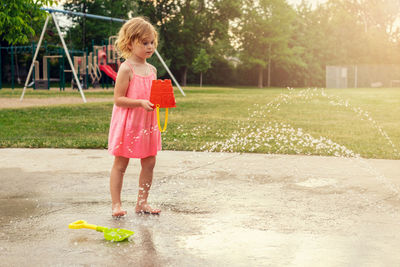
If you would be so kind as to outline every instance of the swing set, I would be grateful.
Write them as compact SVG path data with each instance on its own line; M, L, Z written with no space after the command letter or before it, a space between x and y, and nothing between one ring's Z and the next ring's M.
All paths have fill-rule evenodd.
M63 47L62 51L69 63L73 76L73 80L81 95L83 102L86 103L86 99L82 89L84 81L83 76L86 72L86 84L88 80L89 72L93 82L94 81L99 81L99 76L100 70L102 71L115 80L116 74L114 70L106 63L109 59L117 64L120 64L113 44L115 41L115 37L110 37L108 46L97 47L93 45L93 52L89 53L86 52L83 57L79 58L74 57L74 63L71 58L70 53L62 36L55 13L61 13L76 16L86 17L114 22L119 22L123 23L128 20L109 17L77 12L68 11L48 8L41 8L48 13L33 57L20 99L22 101L30 80L32 73L38 78L37 73L39 71L34 72L35 64L38 65L37 58L47 27L49 21L51 17L55 25ZM180 91L184 97L185 93L177 81L156 49L155 52L156 55ZM48 65L43 64L44 70ZM47 56L46 62L51 57ZM48 84L50 83L50 79L48 79ZM12 71L14 69L12 65Z

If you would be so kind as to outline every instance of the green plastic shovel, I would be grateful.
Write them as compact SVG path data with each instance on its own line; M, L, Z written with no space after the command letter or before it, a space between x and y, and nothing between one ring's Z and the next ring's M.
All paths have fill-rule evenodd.
M131 236L134 232L129 230L114 228L110 228L89 224L85 221L83 220L79 220L69 224L69 228L72 229L79 229L83 228L92 229L104 233L104 237L106 240L113 241L122 241L126 239Z

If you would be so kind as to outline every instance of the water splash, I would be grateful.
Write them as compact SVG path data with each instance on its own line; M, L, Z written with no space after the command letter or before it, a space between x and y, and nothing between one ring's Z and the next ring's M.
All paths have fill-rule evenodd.
M274 110L280 110L280 106L283 104L289 104L296 100L302 100L306 102L310 102L312 100L316 97L322 97L327 99L329 104L333 106L338 106L343 107L348 110L356 114L361 120L365 120L370 123L373 127L387 142L392 148L396 156L400 157L400 153L396 146L387 133L372 117L370 113L358 107L351 105L349 101L334 95L328 95L324 89L313 88L313 89L310 88L297 91L292 88L288 88L288 93L284 94L281 94L271 102L264 106L256 105L260 112L255 112L249 117L254 118L266 118L266 113L270 113Z
M378 123L371 116L368 112L363 110L359 107L351 106L348 100L344 100L337 96L327 94L324 89L310 88L297 91L292 88L288 88L288 92L280 95L270 102L265 105L254 104L253 109L249 108L249 116L246 122L238 121L239 130L234 131L231 136L223 141L209 142L199 149L214 152L242 152L246 151L253 152L263 148L269 150L273 147L277 148L274 152L281 153L309 154L314 153L321 155L328 155L340 157L358 157L360 156L344 146L340 145L325 137L314 137L309 134L303 132L302 128L294 129L290 124L274 121L270 121L259 126L255 126L254 120L267 118L268 114L279 111L281 106L287 104L300 100L308 102L318 97L323 97L328 99L330 105L343 107L353 112L360 118L369 122L389 144L392 148L395 154L400 157L400 153L391 139ZM219 130L215 135L222 136Z
M330 155L340 157L357 157L355 153L344 146L338 144L327 138L323 137L315 138L309 134L304 132L301 128L295 129L291 125L280 122L267 122L260 127L253 125L245 125L245 123L241 123L241 128L233 132L230 138L223 141L219 141L208 143L201 148L201 150L206 150L210 152L227 152L248 151L253 152L259 149L268 149L275 148L277 153L290 153L310 155L314 153Z
M290 124L274 121L270 121L258 126L254 123L258 120L267 118L268 114L272 113L280 109L282 105L291 103L297 100L310 101L317 97L323 97L329 100L330 105L343 107L353 112L362 119L366 119L381 135L390 145L397 156L400 156L400 153L389 136L376 121L371 116L368 112L363 110L359 107L351 106L348 100L344 100L337 96L327 94L324 89L310 88L297 91L292 88L288 88L288 93L281 94L272 101L263 106L258 104L254 104L253 109L249 108L249 116L246 122L238 121L239 129L233 132L231 136L222 141L208 142L199 149L211 152L254 152L260 149L272 151L279 153L287 153L309 155L314 154L348 158L355 161L357 164L371 174L400 200L400 190L384 176L375 169L364 159L358 154L344 146L336 143L329 139L324 137L315 137L305 132L300 128L295 129ZM217 132L218 137L222 135Z

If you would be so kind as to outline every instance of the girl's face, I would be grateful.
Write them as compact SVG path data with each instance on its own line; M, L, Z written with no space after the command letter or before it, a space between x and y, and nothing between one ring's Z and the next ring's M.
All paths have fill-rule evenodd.
M155 50L155 41L154 36L152 33L151 35L145 38L141 41L135 41L131 44L133 52L133 55L141 58L144 59L150 58L153 54Z

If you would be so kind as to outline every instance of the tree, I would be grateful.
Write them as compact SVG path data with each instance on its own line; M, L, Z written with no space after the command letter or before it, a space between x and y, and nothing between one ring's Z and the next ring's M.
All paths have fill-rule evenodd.
M23 44L28 42L30 37L35 34L35 24L41 23L46 15L46 13L39 9L45 5L50 5L55 1L51 0L15 0L11 1L5 1L0 4L0 38L11 44Z
M263 87L263 77L264 69L268 66L268 72L267 85L270 86L271 66L272 62L282 65L301 64L301 60L293 54L295 50L288 45L292 34L292 23L295 17L294 11L285 1L279 0L259 0L259 1L245 0L243 6L243 14L234 31L240 43L241 60L250 67L256 67L258 71L258 87Z
M328 65L386 64L398 63L400 59L400 52L398 48L400 39L399 32L395 22L400 11L400 3L395 0L330 0L312 10L304 1L296 9L297 14L294 32L289 43L296 43L301 47L299 55L306 66L299 65L292 72L300 85L323 85L325 80L325 68Z
M92 40L97 44L101 43L102 40L107 39L109 36L116 35L122 24L119 22L113 22L89 18L74 16L70 16L70 18L75 24L67 30L67 37L71 42L73 47L83 49L91 46ZM98 0L94 1L86 0L67 0L64 5L65 9L70 11L86 13L123 19L129 19L131 13L136 7L135 2L130 0Z
M192 65L195 57L199 52L201 47L205 48L209 51L220 51L222 44L229 45L228 36L229 20L239 14L240 0L218 0L214 1L200 0L178 0L174 1L166 0L156 0L152 1L142 0L138 0L138 13L149 17L152 22L159 27L160 33L160 39L164 40L164 45L161 53L171 60L171 70L181 73L181 79L182 85L186 85L187 75L189 69Z
M209 55L207 53L205 49L201 49L197 56L194 60L193 64L193 68L196 74L200 72L200 87L202 87L203 76L203 72L205 73L211 66L211 59Z
M334 65L359 64L387 64L396 63L400 60L400 56L397 48L399 41L397 37L398 31L396 26L397 15L400 11L400 2L393 0L330 0L325 5L318 8L315 12L319 14L318 20L324 24L324 27L320 29L320 35L322 40L324 40L324 53L326 57L326 61L321 63Z
M316 9L312 9L311 5L304 0L295 8L297 14L293 28L293 33L290 39L290 46L296 46L297 55L304 64L298 64L290 68L287 79L291 81L290 86L320 86L324 85L325 79L325 67L327 59L327 48L334 41L330 39L329 32L329 22L326 18L325 9L320 6Z
M353 14L357 17L357 23L362 26L364 38L364 44L360 44L359 47L364 47L364 61L371 63L394 63L398 64L400 60L400 55L398 51L398 47L400 39L399 34L398 22L400 10L400 2L396 0L351 0Z

